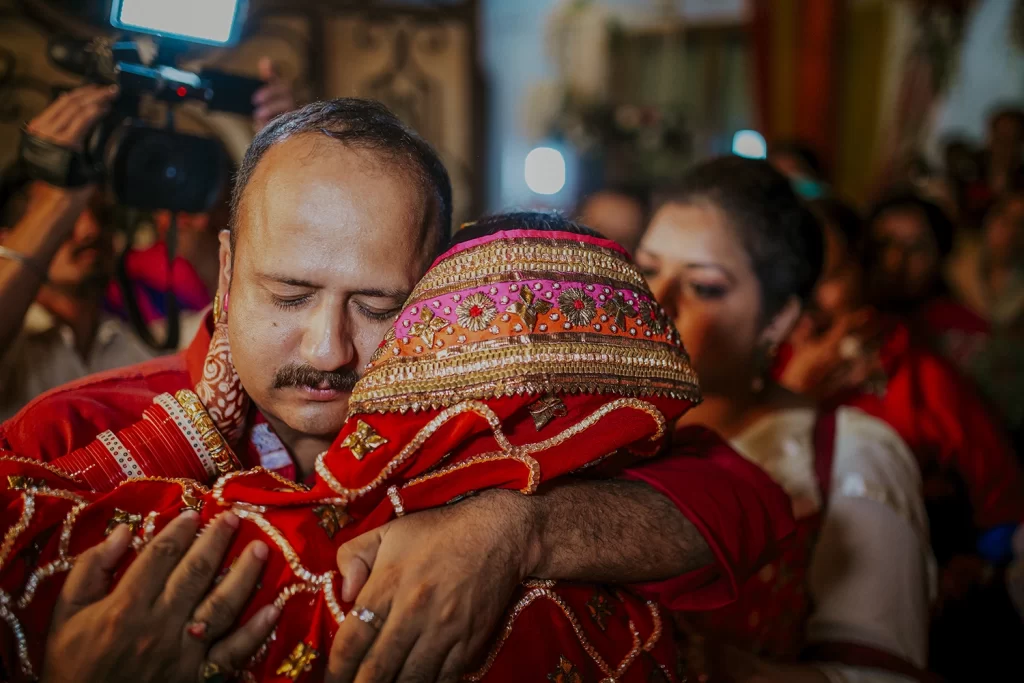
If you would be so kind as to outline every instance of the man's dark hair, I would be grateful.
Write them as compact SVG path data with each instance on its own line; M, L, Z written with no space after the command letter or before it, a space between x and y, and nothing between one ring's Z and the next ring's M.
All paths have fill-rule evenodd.
M772 144L769 150L769 155L781 155L795 157L807 171L817 180L826 180L826 170L817 152L807 143L800 140L780 140Z
M874 206L870 212L868 222L869 226L886 214L895 211L914 211L919 213L932 233L940 258L945 258L952 251L955 233L955 226L944 210L937 204L912 191L897 191L885 197Z
M789 180L766 161L727 156L696 164L666 197L667 202L689 204L705 202L719 209L735 232L750 259L754 271L760 283L762 296L761 307L762 321L767 322L780 312L791 298L796 297L803 303L810 297L823 267L824 251L824 238L819 222L794 192Z
M606 239L596 231L572 220L559 213L534 211L515 211L490 215L465 226L454 235L444 251L463 243L498 233L505 230L528 230L542 232L563 232L602 239Z
M433 256L439 253L449 238L452 213L452 191L448 173L436 151L416 133L409 128L380 102L354 98L339 98L315 102L277 117L257 134L248 148L235 178L231 201L231 241L234 248L239 207L246 188L259 162L272 146L294 136L305 134L320 134L354 148L370 150L412 173L423 192L431 199L432 214L428 217L436 237L429 245Z

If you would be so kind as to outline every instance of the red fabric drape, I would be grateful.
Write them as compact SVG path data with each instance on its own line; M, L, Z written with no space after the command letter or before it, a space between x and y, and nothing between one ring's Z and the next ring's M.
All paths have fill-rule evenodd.
M751 16L752 71L755 77L754 94L758 124L768 140L796 137L810 144L828 166L836 160L838 78L840 65L841 27L846 0L796 0L795 4L786 0L753 0ZM794 88L784 87L783 81L789 72L795 80ZM793 98L792 107L780 106L779 98ZM795 37L786 44L780 44L782 35ZM790 120L782 120L786 112L792 112Z

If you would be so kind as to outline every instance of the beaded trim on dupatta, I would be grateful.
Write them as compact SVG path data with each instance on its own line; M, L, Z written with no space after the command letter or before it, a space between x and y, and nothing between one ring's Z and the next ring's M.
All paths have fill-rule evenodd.
M350 400L350 413L401 412L445 408L467 400L549 392L607 394L635 397L664 397L700 401L697 380L677 333L628 256L612 242L559 232L506 231L455 247L439 259L418 284L356 386Z

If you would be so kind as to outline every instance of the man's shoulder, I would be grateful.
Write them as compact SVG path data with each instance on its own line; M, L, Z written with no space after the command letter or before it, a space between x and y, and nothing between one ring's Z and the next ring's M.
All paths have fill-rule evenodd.
M184 355L178 353L123 368L90 375L46 392L30 402L12 418L0 426L0 450L9 449L19 456L48 461L67 454L87 444L100 432L107 430L119 430L137 421L156 395L188 387L191 383Z

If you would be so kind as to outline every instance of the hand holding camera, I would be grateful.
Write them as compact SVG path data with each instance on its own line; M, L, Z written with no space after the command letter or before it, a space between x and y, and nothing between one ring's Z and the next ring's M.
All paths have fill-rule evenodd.
M65 93L52 102L47 108L26 126L26 131L35 136L53 143L79 152L83 150L86 136L109 111L118 91L118 86L86 85Z

